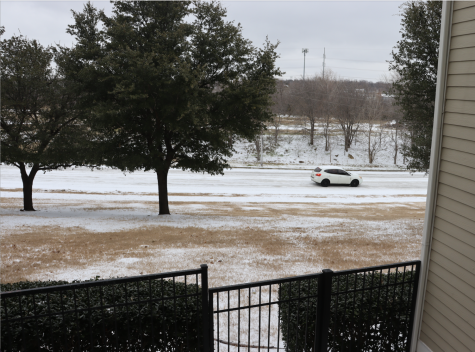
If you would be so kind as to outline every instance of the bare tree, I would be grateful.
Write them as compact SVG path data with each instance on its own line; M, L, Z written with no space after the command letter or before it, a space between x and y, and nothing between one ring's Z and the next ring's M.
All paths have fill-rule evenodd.
M396 106L392 104L391 99L388 98L388 102L386 104L386 115L387 125L389 129L389 137L391 141L393 153L393 157L394 165L398 164L397 163L397 159L400 146L400 139L403 133L402 129L403 129L402 117L400 112Z
M389 138L392 142L393 158L394 166L397 162L398 153L401 147L400 145L400 141L402 138L402 144L406 144L406 134L404 130L404 124L402 120L402 112L396 104L394 98L386 93L384 94L385 112L385 120L387 121L387 125L389 129ZM392 86L393 82L399 81L401 77L399 73L393 70L389 75L383 75L382 80L386 85L386 92L390 91ZM405 165L406 159L406 154L403 157L403 162Z
M285 82L281 80L276 80L276 92L273 96L273 100L274 104L272 108L273 116L271 121L269 121L268 125L274 127L274 140L276 146L278 144L278 140L280 129L282 122L283 116L290 114L292 110L289 98L289 86Z
M361 88L356 82L346 80L344 81L339 81L337 86L335 104L335 116L342 129L344 136L344 149L346 153L351 146L355 135L358 131L360 124L360 120L367 98L367 91L365 88Z
M367 97L364 108L364 119L366 128L365 128L364 132L367 138L367 143L368 159L370 164L372 164L376 158L377 154L384 148L383 139L383 125L382 121L384 110L385 105L381 96L373 95L368 97ZM379 125L379 137L376 129ZM377 138L372 138L373 136Z
M315 126L318 120L318 116L322 108L322 99L318 88L320 83L317 75L316 77L295 82L293 92L293 96L297 98L295 101L295 111L300 115L304 117L305 121L309 123L309 131L310 139L309 144L314 145ZM306 122L305 124L305 130L306 128Z
M337 80L336 76L331 70L327 70L324 78L323 75L319 78L319 83L318 88L320 91L319 97L321 98L322 102L320 112L320 121L322 122L323 134L325 141L325 151L329 151L330 142L329 139L330 124L335 111L336 96Z

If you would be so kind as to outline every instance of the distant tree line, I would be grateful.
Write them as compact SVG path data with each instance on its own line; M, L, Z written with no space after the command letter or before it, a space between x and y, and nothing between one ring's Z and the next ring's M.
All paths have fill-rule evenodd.
M332 72L327 70L324 77L318 74L304 80L278 80L276 92L273 96L274 103L273 108L274 116L269 125L277 144L281 128L283 118L291 116L297 121L301 120L304 132L309 136L309 145L315 145L316 131L317 126L321 128L322 132L318 134L324 139L325 151L332 150L334 126L338 126L340 132L344 138L344 149L345 153L349 152L351 147L356 143L359 134L364 134L367 142L367 150L369 163L373 163L378 152L391 146L395 165L400 147L399 143L401 131L405 128L401 121L401 113L394 103L394 99L386 93L391 89L391 82L383 82L353 81L339 78Z

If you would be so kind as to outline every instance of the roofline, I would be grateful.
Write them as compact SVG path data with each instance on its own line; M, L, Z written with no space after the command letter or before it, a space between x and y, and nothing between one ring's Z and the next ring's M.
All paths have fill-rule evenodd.
M417 296L412 337L412 344L410 352L416 352L422 324L422 317L424 305L432 241L434 218L435 220L435 210L437 197L442 135L448 65L448 60L450 49L451 29L453 10L453 1L444 1L442 5L442 12L440 36L439 51L435 104L431 151L428 186L421 252L421 267L418 292Z

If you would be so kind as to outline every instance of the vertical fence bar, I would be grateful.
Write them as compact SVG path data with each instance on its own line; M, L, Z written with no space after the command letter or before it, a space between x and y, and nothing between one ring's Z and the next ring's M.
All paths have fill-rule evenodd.
M216 292L217 311L216 317L217 325L217 335L216 335L218 340L217 347L217 351L219 352L220 350L220 345L219 341L220 335L219 327L220 329L219 317L220 313L219 304L219 292ZM213 337L214 339L214 336Z
M213 326L212 328L213 320L213 305L212 296L208 297L209 293L208 282L208 268L207 264L201 264L200 266L202 271L201 274L202 301L202 307L203 329L203 342L204 352L211 352L212 350L211 346L213 337L212 335L213 331Z
M300 309L301 287L301 282L299 279L298 284L298 291L297 308L297 316L296 333L295 344L295 348L298 352L299 348L298 347L300 335L299 337L299 327Z
M241 298L240 293L241 293L241 289L238 289L238 311L237 309L238 315L238 327L237 332L238 330L238 352L240 351L240 331L241 333L240 326L240 318L241 314L240 303Z
M8 329L9 332L11 332L11 323L9 323L8 321L9 321L9 317L7 303L7 298L2 297L2 308L4 309L5 319L7 321L8 323L5 324L5 323L2 322L2 327L4 330ZM11 337L11 335L13 334L9 333L7 335L6 333L7 340L6 344L8 347L9 348L13 348L13 345ZM38 332L36 332L37 334L38 336ZM4 342L6 341L1 341Z
M279 303L277 307L278 309L277 314L278 318L277 341L277 352L279 352L280 348L280 318L281 314L280 305ZM269 312L268 319L269 323L268 324L268 352L269 352L270 340L270 327L271 307L271 286L273 285L269 285ZM281 292L281 283L279 283L278 293L279 292Z
M258 334L258 352L260 352L261 347L261 292L262 286L259 286L259 315Z
M249 307L248 312L248 351L250 352L250 348L251 342L250 344L251 328L251 289L249 286L248 293L248 303Z
M406 351L410 351L411 350L412 340L412 333L414 324L415 310L417 295L419 284L419 280L421 263L419 260L416 264L416 271L415 276L413 282L413 290L411 306L411 313L409 325L409 332L407 340L407 347Z
M332 281L333 271L329 269L324 269L318 279L318 292L317 303L316 342L313 350L319 352L326 352L328 343L328 334L330 319L330 305L331 299Z
M362 311L364 305L366 289L366 279L367 273L363 271L363 280L361 292L360 307L359 311L358 312L359 316L358 323L361 329L361 325L365 323L362 319L363 314ZM361 350L363 350L364 343L365 337L364 339L365 333L365 332L363 332L358 341L357 347ZM370 305L367 309L368 309L370 313L371 315L371 311L372 307ZM370 334L369 328L366 332L367 334ZM368 337L370 336L366 335L366 339L367 339L370 338Z

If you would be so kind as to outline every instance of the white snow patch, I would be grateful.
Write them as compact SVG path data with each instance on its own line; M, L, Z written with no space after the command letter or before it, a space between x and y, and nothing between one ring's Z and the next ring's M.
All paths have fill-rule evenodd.
M137 262L141 260L142 259L136 258L122 258L118 260L117 261L117 262L122 263L129 264Z

